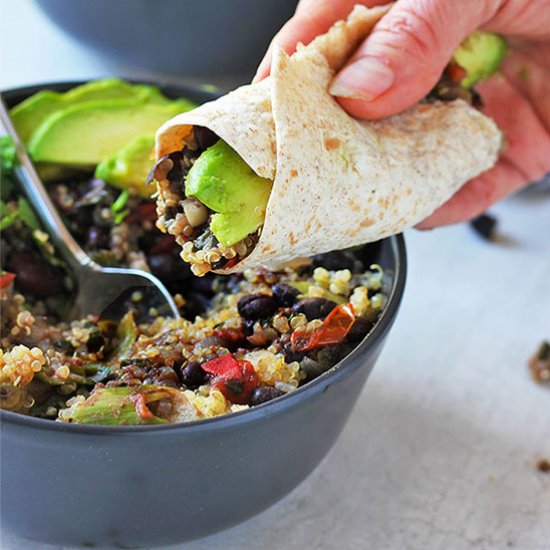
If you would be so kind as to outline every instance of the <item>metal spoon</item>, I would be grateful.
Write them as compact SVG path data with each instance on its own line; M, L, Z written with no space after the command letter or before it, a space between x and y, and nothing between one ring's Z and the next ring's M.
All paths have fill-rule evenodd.
M67 264L74 277L77 291L71 317L80 318L90 314L103 315L108 311L112 315L121 315L119 311L122 299L128 299L135 290L141 291L148 310L153 307L160 315L178 318L179 312L172 298L162 283L152 274L135 269L103 267L93 261L81 248L64 225L29 157L10 119L6 105L2 98L0 108L0 118L8 134L12 137L19 162L14 168L14 172L34 209L44 226L57 252Z

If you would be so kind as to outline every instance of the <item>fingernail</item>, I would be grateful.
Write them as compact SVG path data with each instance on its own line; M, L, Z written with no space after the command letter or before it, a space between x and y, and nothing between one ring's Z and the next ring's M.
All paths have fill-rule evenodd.
M374 57L362 57L342 70L332 82L329 90L330 94L335 96L354 99L360 99L370 101L374 100L385 92L393 85L395 77L393 71L386 65Z

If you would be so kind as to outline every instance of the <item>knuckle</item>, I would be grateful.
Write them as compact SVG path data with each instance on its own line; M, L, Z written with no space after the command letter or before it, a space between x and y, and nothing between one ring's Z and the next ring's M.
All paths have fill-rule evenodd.
M379 27L379 32L386 34L385 38L390 38L389 42L394 47L407 54L420 63L426 63L433 59L434 52L437 52L439 42L437 33L431 21L426 18L420 11L409 6L403 6L393 17L389 17L385 23Z

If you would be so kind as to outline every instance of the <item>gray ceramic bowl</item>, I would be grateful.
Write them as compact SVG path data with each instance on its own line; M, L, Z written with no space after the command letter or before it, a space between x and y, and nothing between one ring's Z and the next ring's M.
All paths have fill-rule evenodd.
M49 543L121 548L154 546L178 542L210 534L255 515L282 498L310 474L332 446L341 431L382 348L396 316L404 289L406 270L405 244L401 235L367 246L368 259L382 265L389 277L387 306L373 330L350 355L321 376L290 394L243 412L193 423L150 427L100 427L58 423L1 411L1 505L3 526L23 537ZM10 107L41 88L66 90L79 83L64 83L10 91L2 94ZM187 97L199 101L210 99L210 94L195 88L162 87L167 95Z
M249 80L274 34L294 12L298 0L100 0L86 1L64 0L35 0L44 12L58 25L77 39L106 55L142 68L190 76L243 75L243 79Z

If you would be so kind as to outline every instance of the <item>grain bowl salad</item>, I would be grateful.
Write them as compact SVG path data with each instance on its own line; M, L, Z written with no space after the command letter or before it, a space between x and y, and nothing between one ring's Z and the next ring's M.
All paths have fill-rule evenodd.
M377 244L316 256L275 272L260 267L228 276L209 274L198 279L179 258L175 237L160 233L154 226L154 200L112 185L84 170L48 180L47 189L77 241L94 260L104 265L129 265L153 272L167 285L181 311L182 319L145 316L138 306L140 296L133 296L125 315L119 321L93 316L74 320L67 317L74 283L66 267L57 256L34 213L10 176L12 156L9 143L2 141L1 263L0 280L0 407L5 410L59 422L104 425L147 425L193 421L244 410L292 392L335 365L371 330L385 306L390 281L383 268L375 263Z

